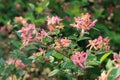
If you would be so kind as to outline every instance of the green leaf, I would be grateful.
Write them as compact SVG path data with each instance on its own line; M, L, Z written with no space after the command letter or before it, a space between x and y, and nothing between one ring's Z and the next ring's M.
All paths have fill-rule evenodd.
M63 59L64 57L65 56L61 54L56 52L57 53L52 53L52 57L53 56L58 59Z
M35 9L35 5L31 3L28 4L31 9Z
M50 56L55 53L57 52L54 50L48 50L46 54L46 56Z
M95 17L97 18L101 17L102 14L104 10L104 8L100 9L95 9Z
M18 70L20 71L17 71L17 77L20 77L24 75L23 71L22 70Z
M41 13L43 10L44 9L40 6L36 8L36 12Z
M90 51L87 59L91 61L96 60L98 58L93 54L91 54Z
M72 69L76 67L71 60L66 60L62 65L61 63L61 67L64 68L68 69Z
M26 19L31 21L34 22L35 18L33 13L27 12L25 15L25 17Z
M100 59L101 64L102 62L112 53L109 52L105 53Z
M1 57L0 62L0 68L4 66L4 61Z
M87 40L92 38L88 37L81 37L80 41L81 40L86 40L87 38Z
M45 0L43 6L43 8L45 8L50 4L49 0Z
M21 44L21 43L15 40L11 40L11 43L17 48L19 48Z
M101 63L98 61L89 61L88 64L91 65L99 65Z
M116 80L116 79L120 74L120 68L112 68L108 76L108 80Z
M113 62L109 59L106 65L106 69L108 70L112 68L113 64Z
M48 78L49 77L56 75L59 71L59 69L56 69L52 71L48 74Z
M39 49L35 46L28 46L26 49L26 51L35 50Z
M52 42L52 39L48 37L44 37L43 40L43 42L48 43Z
M76 40L78 38L75 36L69 36L68 38L72 40Z

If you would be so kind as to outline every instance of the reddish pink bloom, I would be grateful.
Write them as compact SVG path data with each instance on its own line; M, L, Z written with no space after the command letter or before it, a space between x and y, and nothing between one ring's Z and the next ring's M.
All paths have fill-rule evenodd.
M115 67L116 68L120 68L120 64L116 64Z
M17 60L10 58L10 59L5 62L9 65L12 64L16 65L14 66L16 67L20 67L18 68L23 69L27 66L21 61L23 60L17 59Z
M115 11L115 7L112 7L112 6L108 8L108 10L111 14L112 13Z
M104 70L101 74L101 77L100 75L99 80L107 80L107 74Z
M47 18L47 23L48 25L53 24L51 25L58 24L59 24L62 19L61 19L57 16L53 16L51 19L48 15Z
M117 80L120 80L120 74L117 78Z
M83 52L79 53L81 52L76 52L75 55L72 56L72 60L74 64L79 66L81 68L85 68L85 63L88 56L88 53L87 52Z
M20 59L16 60L14 64L16 65L14 66L21 68L19 69L23 69L27 66L21 61L23 60L18 60Z
M56 30L57 29L63 29L63 24L61 22L62 18L61 20L58 16L53 16L51 19L48 15L47 18L47 27L50 31L51 32Z
M63 5L63 9L66 10L69 8L69 4L71 3L64 3Z
M100 49L109 50L110 47L108 43L109 43L109 39L108 38L104 38L101 36L97 37L99 38L93 40L89 40L89 44L86 46L89 47L90 45L90 50L93 48L96 50Z
M43 29L42 29L40 33L41 34L37 36L38 40L41 40L42 41L44 37L48 36L47 32Z
M30 24L26 27L24 27L20 30L17 32L21 32L21 36L23 39L23 45L26 46L27 46L30 41L32 42L36 41L35 37L39 34L38 33L36 29L34 24ZM33 37L33 35L34 35L34 36Z
M66 16L65 18L69 23L71 20L70 16Z
M39 48L40 53L41 53L45 56L46 55L44 50L41 48Z
M67 47L68 47L71 42L71 40L67 39L61 39L60 41L62 45L62 46Z
M119 59L119 58L118 54L113 54L113 58L114 60L112 61L118 61Z
M90 18L90 14L88 13L84 14L86 15L82 14L81 17L75 18L77 17L74 17L75 23L74 24L70 24L71 26L76 28L77 30L81 29L82 31L82 33L80 34L84 35L84 32L90 30L92 28L94 28L92 27L96 24L97 20L92 21Z
M20 23L24 25L27 25L27 20L25 19L21 16L19 17L15 17L15 21L16 23Z
M1 27L0 28L1 33L2 32L6 30L6 28L7 27L3 26Z
M56 47L55 45L55 50L59 51L60 50L62 46L60 42L56 41L55 43Z
M43 28L41 31L41 36L47 36L47 34Z
M12 64L14 64L14 59L10 58L5 62L9 65Z
M55 31L57 29L53 26L47 26L47 28L48 28L50 32Z

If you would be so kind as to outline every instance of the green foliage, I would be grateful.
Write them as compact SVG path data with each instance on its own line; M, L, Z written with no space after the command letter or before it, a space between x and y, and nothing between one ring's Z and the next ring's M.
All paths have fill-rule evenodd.
M32 79L33 80L39 79L42 80L95 80L99 78L102 73L101 71L105 71L107 76L107 80L116 80L120 74L119 64L120 62L120 57L113 56L115 52L119 52L120 42L120 17L119 19L120 14L120 10L119 3L120 5L120 0L0 0L0 57L0 80L23 80L23 78L26 80ZM75 17L80 17L86 18L80 15L84 13L90 13L92 21L96 19L98 20L95 26L89 30L85 30L84 35L82 35L82 29L77 30L70 25L77 22L74 21ZM109 44L111 47L108 51L101 49L95 49L95 45L93 44L93 48L87 47L90 41L98 37L99 35L107 37L111 40ZM27 35L24 35L18 30L28 28L28 24L34 24L35 28L38 33L36 37L29 30ZM47 16L57 16L61 19L60 23L53 24L48 26L47 20ZM88 54L87 56L83 56L81 62L75 58L76 62L72 59L76 52L83 52L87 52ZM71 40L70 44L66 46L64 41L62 44L61 39L67 39ZM44 29L48 35L42 36L41 37L41 29ZM56 28L50 31L47 27L51 26ZM23 45L28 41L28 46ZM84 66L81 68L79 63ZM64 28L58 28L62 26ZM33 35L28 35L29 33ZM36 38L35 40L32 38ZM54 21L51 22L54 23ZM25 36L30 36L28 37Z

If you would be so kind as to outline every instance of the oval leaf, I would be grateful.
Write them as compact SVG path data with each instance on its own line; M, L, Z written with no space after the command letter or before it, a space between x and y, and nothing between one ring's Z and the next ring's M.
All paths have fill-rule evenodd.
M59 72L59 69L56 69L54 70L48 74L48 78L49 77L53 76Z
M112 53L109 52L107 53L106 53L101 57L100 61L101 63Z

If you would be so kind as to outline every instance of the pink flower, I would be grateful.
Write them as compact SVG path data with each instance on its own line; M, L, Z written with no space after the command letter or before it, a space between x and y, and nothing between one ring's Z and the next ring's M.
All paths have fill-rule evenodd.
M57 16L53 16L51 19L48 15L47 18L47 25L53 24L51 25L58 24L59 24L62 19L61 19Z
M61 48L61 44L59 42L55 42L56 46L55 45L55 50L59 51Z
M69 4L71 3L64 3L63 5L63 9L66 10L69 8Z
M60 41L62 46L67 47L68 47L71 42L71 40L67 39L61 39Z
M57 29L63 29L63 24L61 23L62 19L61 20L58 16L54 16L50 18L51 17L47 16L47 27L50 31L51 32L56 30Z
M66 16L65 18L69 23L71 20L70 16Z
M107 51L108 50L109 50L110 47L108 43L109 43L109 39L108 38L104 38L101 36L99 36L99 37L93 40L89 40L89 44L86 46L89 47L90 45L90 51L93 47L95 50L102 49Z
M20 67L18 68L22 69L26 68L26 65L21 61L23 60L18 59L16 60L11 58L6 61L6 62L8 65L13 64L16 66L14 67Z
M48 28L50 32L55 31L57 29L53 26L47 26L47 28Z
M120 80L120 74L117 78L117 80Z
M47 34L43 28L41 31L41 36L47 36Z
M107 74L104 70L101 74L101 77L100 75L99 80L107 80Z
M23 39L23 45L26 46L27 46L30 41L32 42L36 41L35 37L39 34L38 33L36 29L34 24L29 24L28 26L24 27L20 30L17 32L21 32L21 36ZM33 37L33 35L34 35L34 36Z
M23 60L18 60L20 59L16 60L14 64L16 65L14 66L21 68L19 69L23 69L27 66L21 61Z
M83 52L79 53L81 52L76 52L75 55L72 56L72 60L74 64L79 66L81 68L85 68L85 63L88 56L88 53L87 52Z
M92 29L95 24L96 24L97 20L92 21L90 18L90 14L88 13L84 14L86 15L82 14L81 17L74 17L75 23L74 24L70 24L71 26L76 28L77 30L81 29L82 31L82 33L80 34L84 35L85 31L87 31L91 29L91 27Z
M24 25L27 25L27 20L25 19L21 16L19 17L15 17L15 23L20 23Z
M118 54L113 54L113 58L114 60L112 61L118 61L119 59L119 58Z

